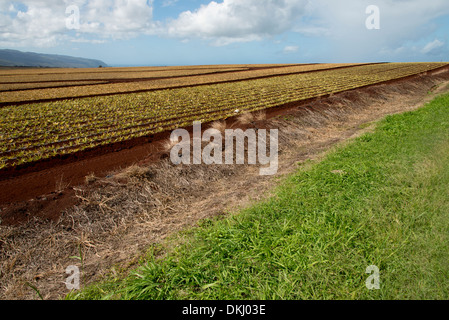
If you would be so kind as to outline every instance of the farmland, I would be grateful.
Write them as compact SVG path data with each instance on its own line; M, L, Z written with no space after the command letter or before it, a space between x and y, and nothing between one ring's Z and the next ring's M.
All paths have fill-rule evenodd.
M237 114L265 109L402 78L444 67L447 63L387 63L389 64L335 65L311 65L229 66L143 69L127 70L92 70L88 72L63 70L55 72L48 70L31 72L26 70L4 72L0 77L0 102L5 104L0 110L0 169L6 169L62 155L75 153L93 148L191 125L196 120L207 122L231 117ZM42 89L43 83L55 88ZM66 82L67 86L61 87L61 82ZM53 100L48 102L38 102L38 100ZM111 80L122 81L114 84ZM82 86L79 81L86 81Z
M385 64L344 65L198 66L191 67L72 69L15 69L1 74L30 75L14 82L28 89L2 89L1 95L21 91L22 100L0 104L0 151L4 166L0 173L0 243L1 249L0 296L6 298L49 299L65 297L68 292L64 283L67 265L78 265L82 271L81 291L72 292L68 298L224 298L384 298L411 297L444 298L447 287L444 265L446 211L447 97L427 108L420 107L449 90L449 65L442 63ZM253 165L174 165L167 156L166 141L173 127L192 125L191 120L225 119L225 128L279 129L279 172L273 177L259 176ZM83 97L97 80L107 86L123 87L171 81L180 83L175 87ZM371 263L380 267L382 291L368 291L365 286L365 267ZM266 108L263 120L242 125L243 113ZM46 85L55 85L56 98L48 98ZM410 273L422 271L421 278L409 285ZM419 109L415 114L396 115L379 123L382 117ZM65 90L78 86L78 95L66 96ZM114 283L95 283L108 277L110 270ZM136 261L142 261L143 268L133 271ZM221 70L206 75L202 69ZM252 203L268 200L251 210ZM30 82L35 74L43 76ZM166 69L166 78L159 76Z
M196 68L190 67L170 68L162 69L132 68L128 71L121 69L109 71L98 70L82 72L78 71L73 73L69 71L52 73L47 71L41 74L27 73L6 73L0 77L0 83L3 87L0 91L0 105L50 100L79 97L84 97L122 93L144 92L150 90L156 90L168 88L174 88L238 81L283 75L293 74L353 66L353 64L316 64L314 65L270 65L266 66L254 65L250 67L245 65L241 66L201 67ZM75 79L79 83L74 83Z

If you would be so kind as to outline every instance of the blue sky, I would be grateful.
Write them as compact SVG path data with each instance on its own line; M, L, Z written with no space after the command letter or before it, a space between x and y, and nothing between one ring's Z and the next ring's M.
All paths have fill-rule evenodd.
M10 1L0 0L0 48L7 48L45 53L63 54L102 60L112 66L173 65L273 63L351 62L402 61L449 61L449 0L219 0L215 1L199 0L28 0ZM378 12L367 10L370 5L378 8ZM367 28L367 22L376 28Z

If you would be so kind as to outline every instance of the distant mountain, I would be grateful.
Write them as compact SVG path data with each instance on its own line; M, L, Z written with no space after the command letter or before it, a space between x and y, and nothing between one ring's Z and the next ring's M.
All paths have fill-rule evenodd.
M13 67L42 67L65 68L96 68L100 66L107 67L107 66L103 61L97 60L73 57L69 56L48 54L43 54L31 52L23 52L15 50L5 49L0 49L0 66Z

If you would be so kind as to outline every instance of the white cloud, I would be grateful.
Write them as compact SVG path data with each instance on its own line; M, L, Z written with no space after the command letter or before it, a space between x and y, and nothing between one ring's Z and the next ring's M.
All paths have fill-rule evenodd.
M449 4L447 0L424 1L420 0L376 0L375 4L380 10L381 30L367 30L366 21L369 16L366 12L367 7L373 4L372 0L316 0L310 1L298 0L224 0L220 2L211 1L195 10L182 12L178 18L167 23L163 32L170 36L185 39L197 38L209 40L215 45L226 45L237 42L246 42L265 39L290 31L296 32L304 36L322 40L334 56L335 60L356 60L371 59L376 56L387 61L392 57L386 53L391 52L394 56L407 55L407 49L418 45L435 30L434 19L449 13ZM430 53L424 50L423 54Z
M153 0L0 0L0 47L11 47L54 46L66 42L80 42L101 43L109 39L125 39L144 34L171 37L187 42L194 39L203 39L214 45L224 46L234 43L272 39L286 32L296 32L299 38L292 43L297 43L302 49L306 48L301 42L304 37L311 37L313 43L319 43L319 47L306 49L312 54L324 54L332 60L344 62L348 61L380 59L387 61L413 55L413 57L441 54L447 47L440 36L433 33L438 28L434 22L436 18L449 14L449 2L445 0L339 0L221 0L212 1L165 21L153 21ZM80 30L71 31L66 28L66 7L73 4L80 8ZM365 23L367 17L366 8L374 3L380 10L380 30L367 30ZM283 53L296 53L299 49L285 43ZM172 5L179 0L161 0L162 7ZM288 35L290 42L293 36Z
M145 0L66 0L62 1L52 0L44 1L20 0L12 7L10 1L0 0L0 38L0 46L36 46L40 47L56 45L65 40L74 40L66 26L66 21L69 16L66 12L66 8L70 5L77 5L80 10L80 29L75 31L79 34L85 34L97 38L104 38L121 39L131 37L138 34L150 32L153 25L152 18L152 2Z
M115 0L111 5L111 1L105 0L94 0L88 2L84 7L81 17L81 27L80 32L99 34L103 36L115 38L125 38L146 32L152 28L152 7L148 5L147 0Z
M164 0L162 4L162 7L169 7L174 5L180 0Z
M95 40L81 38L77 38L75 39L71 39L70 42L77 43L86 43L97 44L101 44L106 43L106 40L101 40L93 39Z
M245 42L252 41L280 34L291 29L297 19L303 14L307 1L303 0L225 0L220 3L213 1L206 5L203 5L198 9L194 11L186 11L180 14L178 18L168 22L166 31L169 36L183 38L196 38L212 40L215 45L224 45L236 42Z
M428 43L422 50L422 53L427 54L433 52L438 49L442 48L444 46L444 42L441 42L441 41L437 39L433 41Z
M407 55L407 49L417 46L436 30L437 26L433 22L436 18L449 14L449 2L445 0L434 0L430 1L414 0L342 0L338 1L324 0L315 0L309 3L306 14L294 30L302 35L321 38L328 42L329 49L334 53L336 61L362 59L385 54L378 59L384 59L388 61L396 55L403 57ZM374 4L380 9L380 30L367 30L365 22L369 16L366 12L366 7ZM417 54L410 50L410 54ZM385 53L392 53L392 57Z
M288 54L298 52L299 48L299 46L287 46L283 49L283 53Z

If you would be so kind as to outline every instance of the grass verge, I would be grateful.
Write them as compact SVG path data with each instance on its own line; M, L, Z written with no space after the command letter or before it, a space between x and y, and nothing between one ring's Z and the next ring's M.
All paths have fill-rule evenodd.
M376 130L332 151L319 163L306 163L285 180L270 199L223 219L203 221L199 226L183 233L166 248L162 257L153 250L140 267L130 274L96 284L69 295L68 299L294 299L449 299L449 266L446 259L449 254L449 105L449 95L444 95L416 111L387 117L378 124ZM368 290L365 283L369 275L364 272L370 264L380 268L380 290Z

